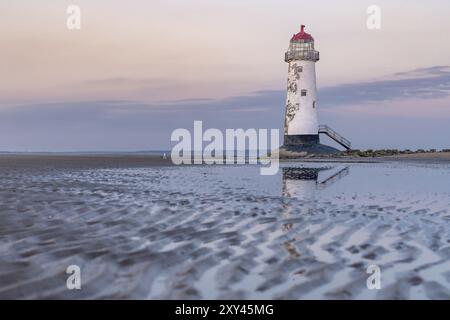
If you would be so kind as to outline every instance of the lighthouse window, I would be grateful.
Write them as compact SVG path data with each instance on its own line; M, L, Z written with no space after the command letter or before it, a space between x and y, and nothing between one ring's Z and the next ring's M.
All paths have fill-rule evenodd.
M301 43L300 45L300 49L303 50L311 50L311 44L309 43Z
M307 90L303 89L302 91L301 89L301 96L306 96L307 94Z
M316 108L316 101L313 101L313 108Z

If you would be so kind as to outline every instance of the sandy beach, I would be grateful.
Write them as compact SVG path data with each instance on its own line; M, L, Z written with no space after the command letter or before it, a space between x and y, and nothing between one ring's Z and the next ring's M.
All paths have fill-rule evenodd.
M450 299L450 167L449 163L428 163L405 157L377 163L329 163L295 162L283 163L278 175L269 177L261 176L257 166L174 166L159 156L138 155L0 155L0 196L0 298L43 299L133 298L170 299L367 299ZM66 267L74 264L80 266L82 273L82 290L66 289ZM372 264L379 265L382 271L382 290L368 290L366 267ZM440 160L449 154L435 156Z

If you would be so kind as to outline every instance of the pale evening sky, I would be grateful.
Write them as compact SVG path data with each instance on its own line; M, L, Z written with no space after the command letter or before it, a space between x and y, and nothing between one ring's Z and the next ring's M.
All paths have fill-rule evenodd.
M0 35L0 150L21 151L139 150L170 148L170 132L180 127L192 128L192 120L203 120L206 127L233 128L281 128L283 121L287 66L283 59L290 38L303 23L315 39L322 58L317 65L320 122L328 124L351 140L356 148L450 148L450 4L449 0L411 1L321 1L229 0L225 1L195 0L191 1L171 0L94 1L90 0L52 1L2 1L0 5L1 24ZM372 3L381 7L382 21L381 30L368 30L366 26L366 9ZM81 7L81 30L67 30L66 25L66 9L71 3Z

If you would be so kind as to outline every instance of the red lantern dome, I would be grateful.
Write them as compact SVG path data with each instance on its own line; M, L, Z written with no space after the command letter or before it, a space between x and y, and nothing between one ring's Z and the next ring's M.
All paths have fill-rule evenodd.
M291 41L306 41L304 42L314 41L313 37L309 34L304 31L305 27L305 25L301 25L301 31L298 33L293 35L293 36L291 39Z

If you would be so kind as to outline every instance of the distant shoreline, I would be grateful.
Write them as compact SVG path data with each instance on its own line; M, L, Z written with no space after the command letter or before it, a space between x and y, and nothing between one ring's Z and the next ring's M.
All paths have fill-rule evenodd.
M0 156L0 167L7 167L14 168L19 167L23 168L27 167L34 168L119 168L140 167L169 166L173 165L169 154L165 160L162 154L126 153L70 153L2 153Z
M0 153L0 167L19 168L101 168L122 168L145 167L170 166L174 165L170 158L170 154L165 158L160 154L130 153L90 153L88 154L76 153ZM280 159L280 163L297 162L347 163L364 163L393 162L415 162L438 163L450 163L450 152L428 152L426 153L415 153L390 156L362 157L358 157L345 155L325 156L294 157L287 159Z
M352 155L347 155L343 154L326 156L313 156L313 155L305 157L294 157L280 160L283 162L291 162L295 161L310 162L334 162L369 163L387 161L399 161L424 162L450 162L450 152L426 152L422 153L413 153L393 155L379 156L374 156L360 157Z

